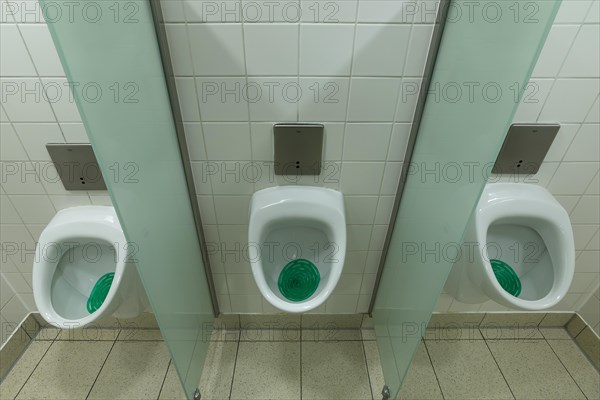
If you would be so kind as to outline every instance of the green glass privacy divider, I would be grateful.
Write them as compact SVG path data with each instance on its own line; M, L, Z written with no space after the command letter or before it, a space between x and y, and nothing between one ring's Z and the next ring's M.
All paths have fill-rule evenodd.
M41 0L42 7L69 81L74 90L74 97L99 162L112 199L129 242L133 243L139 272L153 309L188 398L192 398L199 381L208 345L206 335L212 326L213 312L197 234L189 198L156 37L149 1L99 1ZM66 86L61 89L67 103L68 91Z
M512 0L508 1L451 1L435 67L403 194L373 311L377 341L385 379L393 399L398 393L402 382L436 304L454 260L465 253L459 251L467 222L477 202L537 59L560 2L551 0ZM536 92L531 87L527 93Z

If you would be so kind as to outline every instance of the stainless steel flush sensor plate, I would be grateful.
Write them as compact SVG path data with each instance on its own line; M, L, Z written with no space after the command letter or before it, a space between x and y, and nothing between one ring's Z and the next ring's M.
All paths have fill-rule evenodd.
M320 124L304 123L279 123L274 125L274 165L276 175L320 175L322 164L323 138L324 125Z
M513 124L510 128L494 165L492 172L496 174L535 174L539 169L550 147L560 128L560 124Z
M91 144L47 144L46 147L61 180L66 190L106 190L106 186L100 169L92 148Z

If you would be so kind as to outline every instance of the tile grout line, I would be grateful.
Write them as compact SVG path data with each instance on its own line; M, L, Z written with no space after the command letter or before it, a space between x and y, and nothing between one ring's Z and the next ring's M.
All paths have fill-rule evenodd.
M231 399L234 383L234 381L238 358L241 339L241 332L239 336L238 336L236 352L234 366L232 374L230 389L230 391L228 399Z
M371 379L369 370L369 366L366 355L366 350L364 344L364 340L361 340L361 343L363 351L363 355L365 362L366 369L369 386L372 400L375 400L373 393L373 387L371 383Z
M549 348L551 349L552 353L556 356L558 360L572 380L586 399L588 399L588 396L584 393L582 389L578 383L574 378L569 370L563 362L560 357L554 350L553 348L545 337L544 336L544 340ZM574 342L573 340L570 341Z
M50 349L56 340L54 338L38 362L32 370L23 384L15 396L16 399L23 389L27 384L29 380ZM25 351L28 349L35 340L33 338L30 344ZM39 332L38 330L38 335L41 330L41 328ZM14 368L14 364L11 369ZM5 378L8 377L8 373Z
M159 388L157 399L159 399L162 393L162 391L164 387L168 373L168 372L173 362L171 358L167 367L165 373L160 389Z
M89 397L106 363L114 347L117 342L117 338L115 339L105 359L102 364L102 365L91 386L85 398L87 400ZM120 335L120 331L117 337Z
M484 336L484 342L497 367L505 382L510 392L513 397L513 399L517 399L505 376L496 359L488 343Z
M444 392L441 385L432 359L427 345L425 340L423 340L423 344L424 346L429 360L437 383L443 400L445 400L445 397Z

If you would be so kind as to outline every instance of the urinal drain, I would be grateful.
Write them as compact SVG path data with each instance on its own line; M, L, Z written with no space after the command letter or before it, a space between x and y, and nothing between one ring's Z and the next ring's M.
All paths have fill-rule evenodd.
M288 263L283 269L278 278L278 287L282 295L287 299L291 301L297 302L305 300L314 294L320 282L320 276L319 271L313 263L305 259L296 259Z
M521 283L519 278L513 269L509 265L502 261L497 259L490 259L493 271L498 281L503 289L507 292L515 297L519 296L521 292Z
M87 302L87 311L91 314L101 307L107 296L113 281L115 273L107 273L98 279L91 292Z

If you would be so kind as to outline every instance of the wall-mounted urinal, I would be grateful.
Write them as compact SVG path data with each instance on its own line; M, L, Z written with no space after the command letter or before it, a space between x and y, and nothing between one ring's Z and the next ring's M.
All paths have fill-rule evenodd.
M467 227L462 254L453 266L445 287L446 291L459 301L470 303L481 303L489 299L511 308L526 310L543 310L552 307L564 298L570 286L574 274L575 252L573 233L567 212L547 190L539 186L516 183L487 184Z
M341 275L346 251L346 226L343 197L341 193L331 189L303 186L283 186L260 190L253 195L250 208L249 235L249 255L253 275L260 291L269 303L281 310L292 313L307 312L321 305L332 293Z
M135 265L130 258L135 253L127 243L115 211L112 207L98 206L81 206L60 210L42 232L38 242L32 275L34 300L42 317L49 323L60 328L80 328L100 320L104 317L112 315L118 318L132 318L144 311L148 304L147 298Z

